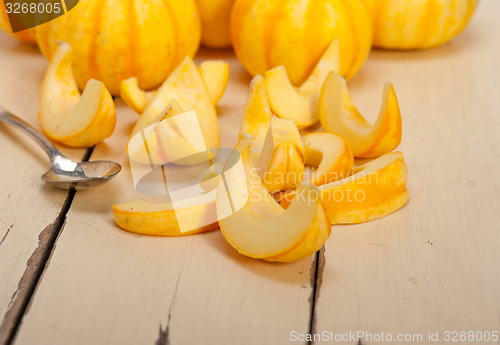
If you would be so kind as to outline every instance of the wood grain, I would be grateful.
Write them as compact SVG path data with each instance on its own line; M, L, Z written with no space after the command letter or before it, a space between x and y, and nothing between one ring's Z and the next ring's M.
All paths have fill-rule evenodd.
M68 192L57 190L44 185L40 177L51 166L44 151L28 137L17 130L0 123L0 294L0 345L7 341L14 331L42 271L51 249L50 244L55 238L64 221L64 216L61 212L68 197ZM5 33L0 33L0 104L39 129L37 117L38 110L39 87L47 62L33 47L16 42ZM84 150L63 150L71 157L81 158Z
M112 220L111 205L136 198L124 148L128 135L137 116L118 101L118 126L114 135L96 148L92 158L116 159L125 169L114 181L98 189L77 193L53 254L15 340L16 345L49 344L182 344L291 344L290 332L308 333L311 320L313 333L329 332L416 333L441 332L441 345L444 330L499 330L500 302L500 184L497 176L500 166L500 64L500 38L496 33L500 3L495 0L483 0L467 31L451 43L436 49L420 52L395 52L375 51L361 71L349 84L355 102L368 119L374 120L380 105L383 83L390 80L394 83L403 114L404 133L402 147L409 170L410 203L403 210L380 220L356 226L336 226L317 264L310 258L291 264L269 264L240 256L224 240L218 231L201 235L178 238L155 238L131 234L118 229ZM19 178L13 184L2 181L17 203L3 202L9 209L2 214L2 221L13 215L28 214L32 220L14 227L0 244L0 258L20 258L20 268L0 272L15 283L1 282L2 300L5 288L14 291L43 226L26 237L31 239L12 244L4 257L4 248L16 229L34 229L41 223L48 225L63 203L64 195L54 205L56 192L37 185L24 189L16 185L36 179L20 179L44 164L36 161L15 174L11 172L4 176ZM200 59L223 58L231 62L230 86L218 109L223 146L232 147L236 141L237 129L248 90L249 77L231 53L202 51ZM36 103L24 102L20 92L8 94L19 112L25 106L36 111ZM5 70L22 70L27 67L11 59L3 59ZM3 161L18 162L25 150L5 156ZM30 75L42 75L44 66L35 64ZM383 344L365 336L358 342L363 344ZM32 80L29 87L35 92L39 81ZM25 197L31 201L19 208ZM357 339L341 343L358 344ZM44 222L34 223L43 214ZM312 306L315 319L310 319Z

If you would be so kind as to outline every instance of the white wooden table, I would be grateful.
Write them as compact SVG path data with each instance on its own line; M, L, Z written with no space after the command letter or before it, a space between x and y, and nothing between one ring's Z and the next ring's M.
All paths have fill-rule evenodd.
M385 344L380 335L422 335L422 342L401 341L394 344L430 343L428 336L439 331L437 344L446 344L445 331L500 331L500 25L500 0L483 0L468 29L451 43L430 51L405 53L374 51L361 71L349 84L355 101L371 121L379 111L383 82L393 81L400 101L404 128L402 149L409 171L410 204L398 212L383 219L360 225L334 227L331 238L317 255L292 264L270 264L241 256L226 243L219 231L180 238L154 238L126 233L114 224L110 205L132 199L133 185L124 146L137 115L117 100L118 124L113 136L95 148L90 159L116 159L125 170L112 182L103 187L74 194L46 187L39 177L49 166L42 150L20 133L0 123L0 344L30 345L107 344L195 345L200 344L306 344L305 333L334 334L332 339L313 342L337 344ZM37 118L39 89L47 63L37 50L0 34L0 104L39 128ZM218 107L223 146L233 147L250 79L231 52L200 51L198 59L223 58L232 64L229 88ZM361 340L335 341L335 336L365 331ZM71 157L79 160L86 151L60 148ZM500 341L464 341L459 344L500 344Z

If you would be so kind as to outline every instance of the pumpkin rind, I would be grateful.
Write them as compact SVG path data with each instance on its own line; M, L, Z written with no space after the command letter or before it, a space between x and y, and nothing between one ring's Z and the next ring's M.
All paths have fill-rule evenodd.
M352 77L359 69L369 54L371 47L373 30L370 15L359 0L238 0L234 5L231 17L231 33L233 45L237 56L246 68L252 75L263 74L270 69L283 65L287 72L292 83L297 86L305 81L328 46L333 40L338 38L340 43L341 69L340 74L348 78Z
M50 60L57 49L58 41L70 42L73 50L75 62L73 70L78 86L81 90L89 79L102 80L113 95L119 95L121 81L133 77L138 77L140 89L148 90L158 87L187 55L193 57L198 49L201 35L201 25L197 8L193 0L80 0L77 6L67 14L37 28L37 42L43 54Z

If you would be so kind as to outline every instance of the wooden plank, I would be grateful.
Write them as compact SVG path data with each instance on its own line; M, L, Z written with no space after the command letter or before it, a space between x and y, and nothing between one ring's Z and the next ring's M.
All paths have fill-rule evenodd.
M63 206L68 197L68 192L54 189L44 185L40 177L51 166L45 153L36 143L17 130L0 123L0 243L0 343L4 343L12 333L31 295L51 248L50 244L55 238L64 221ZM18 43L4 33L0 34L0 105L16 114L39 129L37 117L40 82L47 63L34 47ZM64 150L72 157L82 157L83 150Z
M423 334L423 343L429 343L428 332L439 332L439 343L445 343L444 331L498 331L500 304L500 250L500 183L497 176L500 166L500 98L498 93L500 76L500 37L490 32L498 21L499 1L481 1L479 8L468 29L450 44L429 51L403 53L375 51L359 75L350 83L354 99L361 103L361 108L375 114L382 84L386 79L394 82L404 117L403 150L409 171L410 203L401 211L378 221L356 226L336 226L326 246L323 272L316 309L314 332L320 334L324 331L345 334L349 332L366 331L373 335L363 337L362 344L388 344L372 336L384 332L391 335L410 333ZM498 343L496 342L464 341L459 344ZM357 340L350 339L346 344L357 344ZM414 342L395 342L401 345Z
M156 238L130 234L117 228L112 218L111 205L136 198L128 163L124 150L129 132L138 116L118 102L118 126L112 138L97 147L91 159L116 159L125 169L115 180L101 188L78 193L70 210L65 228L57 243L57 247L15 341L15 345L36 343L65 344L278 344L287 341L290 330L295 329L305 333L309 326L312 258L288 265L269 264L240 256L225 241L219 231L201 235L177 238ZM239 122L248 91L249 77L231 53L201 52L202 59L221 55L231 63L231 78L229 89L218 108L222 137L222 146L232 147L236 144Z

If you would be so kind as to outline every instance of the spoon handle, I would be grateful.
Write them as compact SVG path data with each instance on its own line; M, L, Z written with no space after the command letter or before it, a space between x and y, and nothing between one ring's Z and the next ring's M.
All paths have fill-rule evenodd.
M20 129L31 136L45 151L48 155L52 162L55 157L63 155L59 151L45 136L40 133L29 124L18 117L8 112L0 107L0 122L4 122Z

